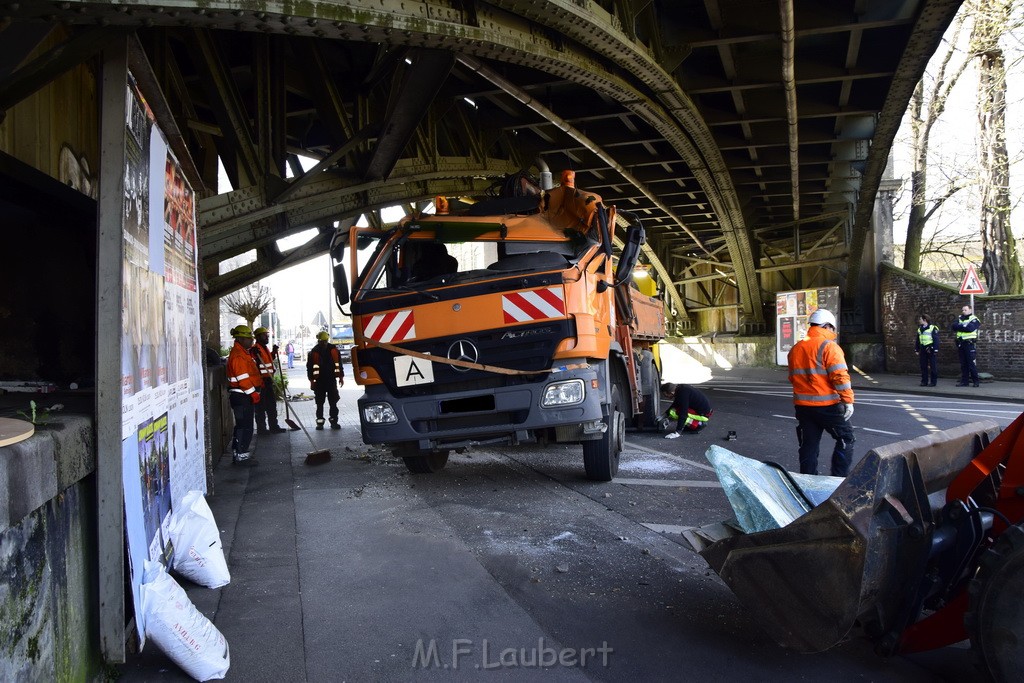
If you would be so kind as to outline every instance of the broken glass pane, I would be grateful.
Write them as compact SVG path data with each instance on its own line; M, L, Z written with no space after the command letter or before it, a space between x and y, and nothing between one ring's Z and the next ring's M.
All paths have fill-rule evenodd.
M714 467L735 514L738 525L746 534L784 527L828 498L844 479L838 477L822 476L787 473L777 466L748 458L713 444L705 455Z

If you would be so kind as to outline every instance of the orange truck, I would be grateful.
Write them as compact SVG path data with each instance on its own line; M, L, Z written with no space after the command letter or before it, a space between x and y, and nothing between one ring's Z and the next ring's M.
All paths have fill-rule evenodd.
M485 200L448 212L448 200L436 198L435 213L410 215L393 229L352 228L342 246L349 248L349 280L344 277L344 251L335 247L335 287L339 304L350 303L355 343L352 355L353 374L366 393L357 401L364 442L387 445L415 473L435 472L446 465L450 451L488 444L581 443L587 477L607 482L615 476L627 426L658 427L660 375L655 346L665 335L661 300L641 293L632 276L646 236L637 217L605 206L600 196L574 187L571 173L566 173L561 186L533 196ZM615 225L624 225L621 254L614 258Z

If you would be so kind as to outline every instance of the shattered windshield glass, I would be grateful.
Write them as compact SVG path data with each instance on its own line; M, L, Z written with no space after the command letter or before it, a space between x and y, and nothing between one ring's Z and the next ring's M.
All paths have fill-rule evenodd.
M736 516L737 525L747 534L783 527L825 501L844 479L839 477L808 475L787 472L779 466L745 457L713 444L705 455L713 466Z

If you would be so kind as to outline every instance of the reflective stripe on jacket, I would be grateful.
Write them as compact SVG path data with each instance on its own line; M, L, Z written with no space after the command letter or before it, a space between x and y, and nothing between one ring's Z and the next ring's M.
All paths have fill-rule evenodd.
M229 391L249 395L258 390L263 384L257 365L251 354L236 341L231 350L227 361L226 372L229 385Z
M819 326L811 326L806 338L794 345L788 355L789 378L793 387L794 405L815 406L833 405L840 402L854 403L854 396L844 353L836 340L836 334Z
M958 340L968 340L972 341L977 339L978 335L977 331L980 326L980 320L973 314L967 317L960 316L958 320L954 325L956 332L956 336Z
M307 361L307 374L310 381L315 382L320 379L320 372L321 364L327 365L327 361L333 361L334 367L334 376L336 380L344 377L344 373L338 349L333 345L328 345L330 358L322 359L319 346L313 348L309 353Z
M274 374L274 367L272 354L269 349L261 344L255 343L252 348L252 354L260 374L264 378L271 378Z

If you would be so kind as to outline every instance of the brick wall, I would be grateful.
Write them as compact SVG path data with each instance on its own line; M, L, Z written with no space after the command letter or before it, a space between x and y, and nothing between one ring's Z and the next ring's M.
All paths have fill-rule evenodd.
M957 288L941 285L893 266L883 265L881 271L882 310L881 314L886 370L891 373L919 374L918 357L914 350L918 315L927 314L940 331L938 367L940 380L959 379L959 363L956 352L955 336L950 327L964 305L969 303L969 297L960 295ZM977 349L978 372L989 373L996 379L1024 379L1024 296L975 296L975 314L981 321Z

